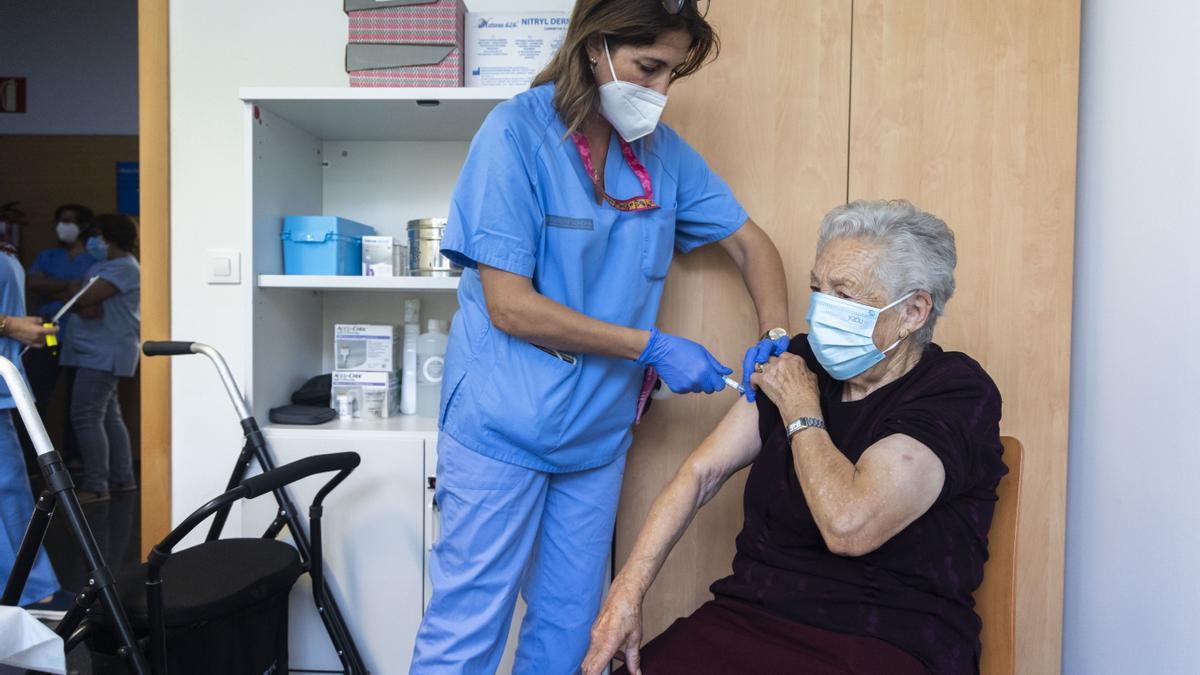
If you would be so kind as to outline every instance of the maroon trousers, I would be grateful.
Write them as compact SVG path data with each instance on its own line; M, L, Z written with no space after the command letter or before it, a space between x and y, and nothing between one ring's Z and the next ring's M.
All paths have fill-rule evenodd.
M815 628L777 616L755 606L725 598L718 598L703 605L690 616L676 620L665 632L645 645L640 652L643 675L757 675L799 674L804 675L928 675L929 671L917 658L891 644L875 638L842 634ZM614 675L628 675L628 671L623 667Z

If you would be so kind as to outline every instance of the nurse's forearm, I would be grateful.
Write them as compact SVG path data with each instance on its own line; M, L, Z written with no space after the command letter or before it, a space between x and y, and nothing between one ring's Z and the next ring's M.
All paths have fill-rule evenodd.
M480 265L479 269L489 312L493 325L504 332L534 344L567 352L596 354L634 360L642 354L650 338L650 332L601 321L573 310L538 293L528 278Z
M777 248L766 233L750 219L739 230L722 242L723 248L739 268L746 286L756 306L760 331L764 332L777 327L790 329L787 283L783 262Z

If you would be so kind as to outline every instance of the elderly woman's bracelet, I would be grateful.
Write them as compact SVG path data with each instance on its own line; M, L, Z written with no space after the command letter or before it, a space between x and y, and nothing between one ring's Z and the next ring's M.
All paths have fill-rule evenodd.
M794 435L805 429L811 428L826 429L824 421L818 418L808 417L802 417L790 423L787 427L787 438L790 441Z

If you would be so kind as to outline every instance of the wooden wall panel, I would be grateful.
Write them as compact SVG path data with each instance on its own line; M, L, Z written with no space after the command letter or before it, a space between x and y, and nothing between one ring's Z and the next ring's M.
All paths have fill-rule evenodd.
M168 84L168 0L139 0L139 129L141 137L140 172L142 271L142 340L167 340L171 333L170 283L169 103ZM170 358L143 359L141 366L142 390L142 555L170 531L170 469L171 413Z
M934 339L948 348L962 350L979 360L995 379L1005 399L1003 433L1019 438L1026 448L1017 560L1017 669L1019 673L1057 673L1060 663L1072 285L1080 0L1013 0L1009 2L957 2L950 0L855 0L849 182L849 198L906 198L943 218L957 233L959 253L958 290Z
M672 89L666 120L700 151L714 169L728 181L752 217L771 235L781 250L789 275L793 326L799 326L807 306L807 282L820 216L845 199L849 100L851 0L758 0L744 3L713 2L710 16L722 36L725 50L718 61ZM678 259L669 277L659 324L666 330L701 340L721 359L740 372L740 357L759 334L753 306L732 263L716 246ZM625 560L653 499L690 451L712 429L734 400L729 391L711 397L689 396L658 402L636 431L636 440L628 459L617 530L617 566ZM706 590L712 581L729 574L736 534L741 527L744 472L733 479L701 513L675 549L644 604L647 640L712 596Z
M27 268L41 251L56 245L54 210L59 204L71 202L87 205L97 214L116 211L116 163L122 161L137 161L139 151L138 136L95 135L18 135L0 134L0 203L18 200L28 222L22 231L19 251L22 262Z

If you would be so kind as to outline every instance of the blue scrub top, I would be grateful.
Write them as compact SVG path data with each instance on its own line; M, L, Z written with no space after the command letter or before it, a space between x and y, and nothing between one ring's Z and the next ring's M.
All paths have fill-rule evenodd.
M450 330L439 427L460 443L487 456L540 471L571 472L602 466L621 456L629 446L644 369L632 360L576 353L574 365L493 327L490 320L477 265L484 265L531 278L535 289L546 297L598 320L646 330L653 328L673 251L686 252L732 235L748 218L725 182L709 169L702 157L664 123L632 148L649 173L658 210L626 212L595 202L592 182L553 105L554 85L542 85L496 107L475 136L454 192L442 252L464 269L458 295L460 307ZM607 192L618 200L642 195L642 185L622 155L614 132L605 165Z
M25 300L25 271L15 256L6 252L0 251L0 315L21 317L26 315ZM0 355L14 363L25 379L25 373L20 355L23 345L16 340L6 337L0 337ZM0 378L0 410L15 408L15 403L5 382Z
M98 261L88 253L83 252L72 258L68 250L62 247L55 247L41 252L35 259L29 270L29 274L40 273L52 279L70 281L84 279L87 272ZM66 303L62 300L51 300L40 306L37 310L37 314L44 317L52 316L56 312Z
M72 329L63 344L60 362L63 366L83 367L111 373L119 377L131 377L135 374L139 358L140 330L140 265L132 255L97 263L86 273L86 277L97 276L113 285L119 292L101 303L101 316L94 318L79 316L73 320Z

